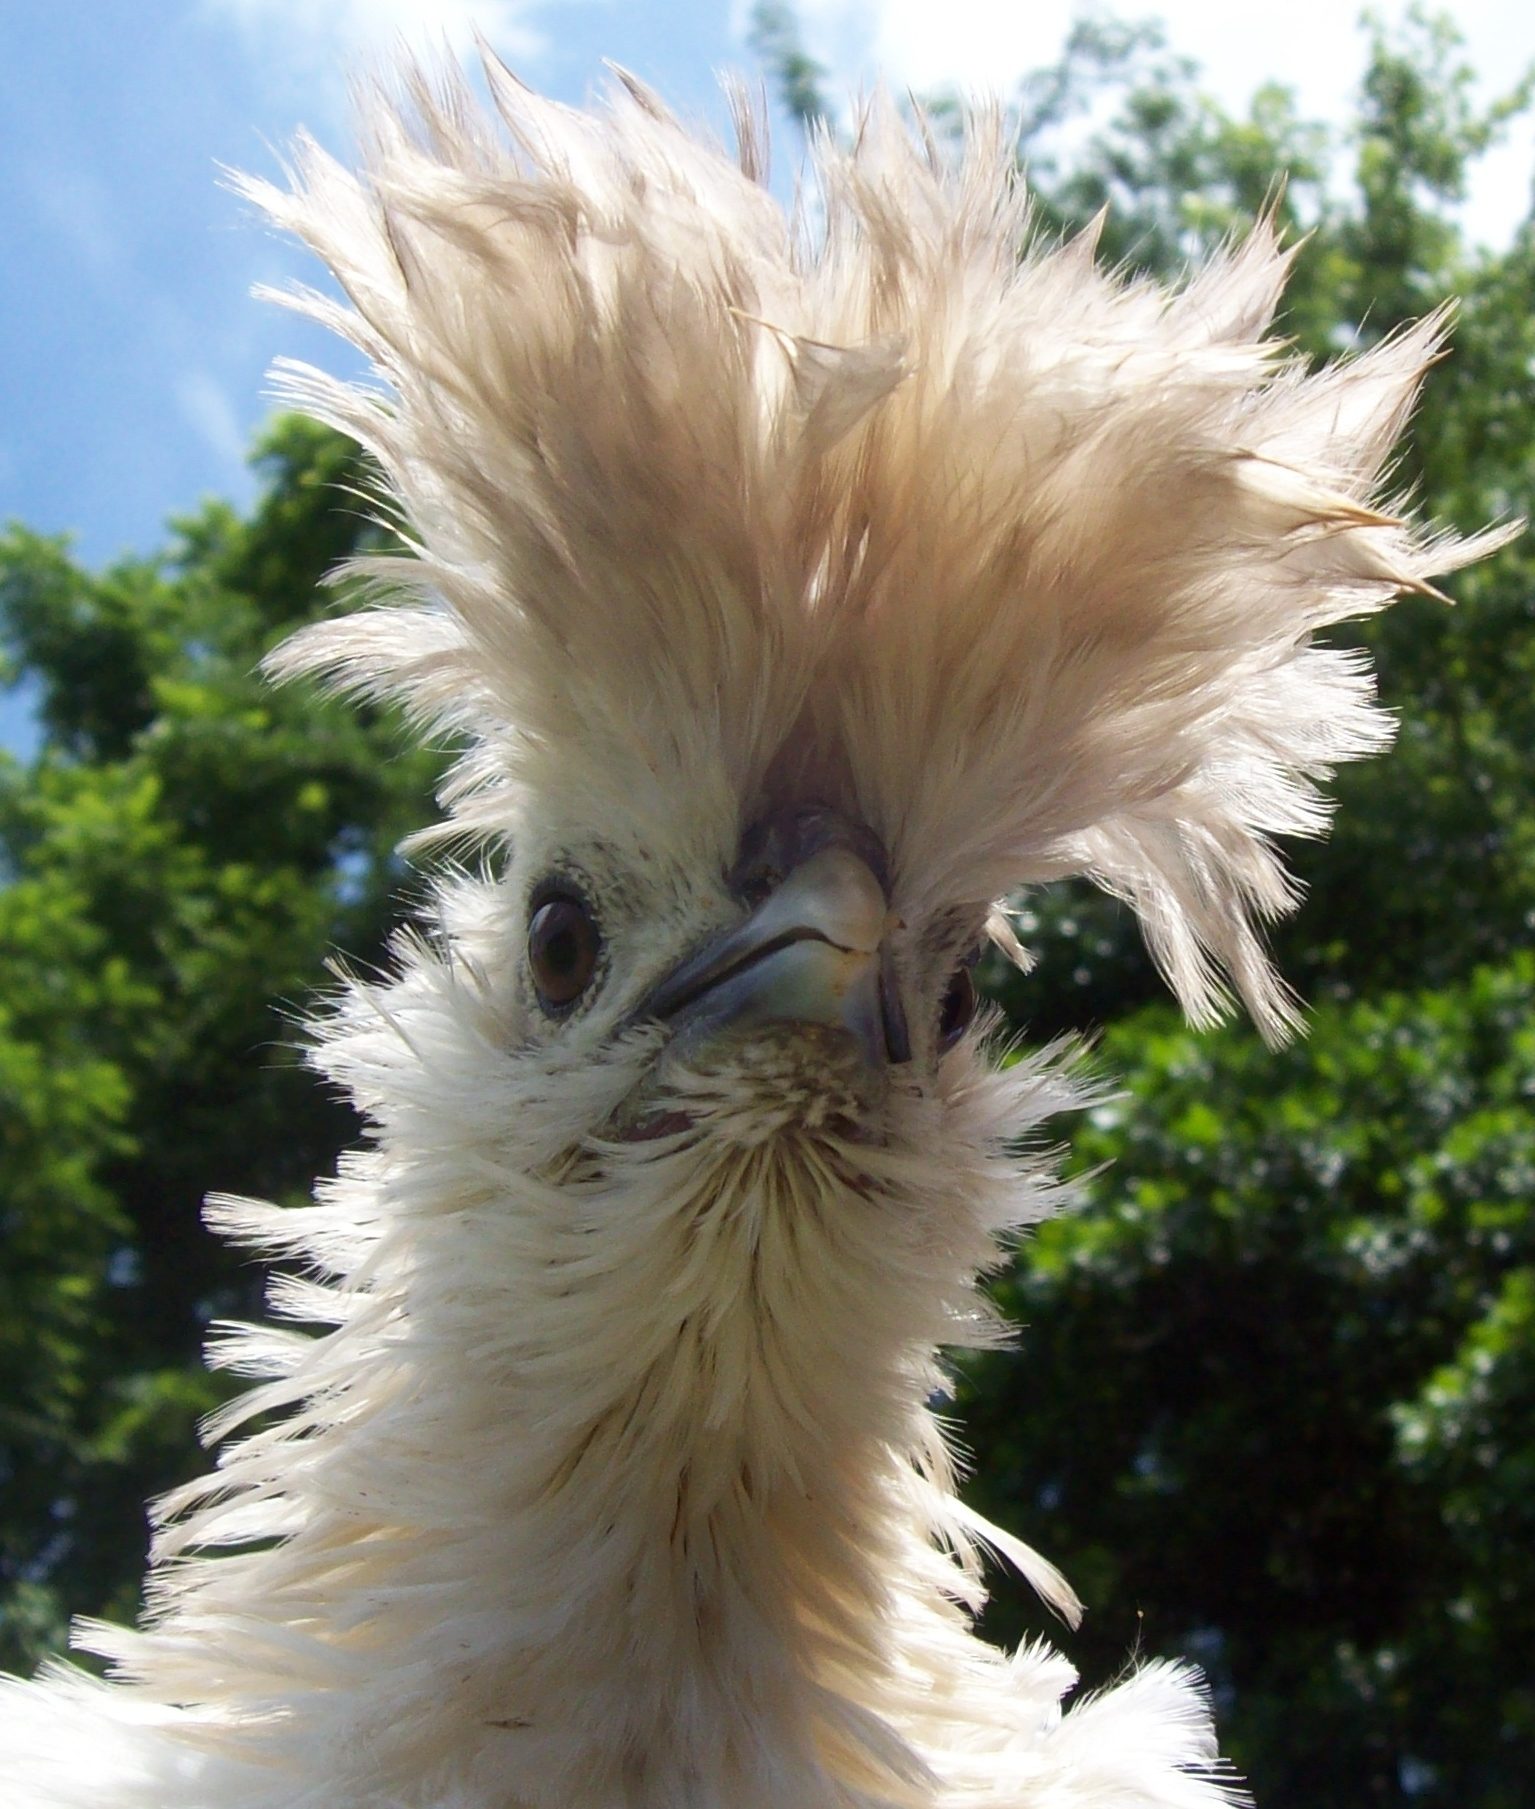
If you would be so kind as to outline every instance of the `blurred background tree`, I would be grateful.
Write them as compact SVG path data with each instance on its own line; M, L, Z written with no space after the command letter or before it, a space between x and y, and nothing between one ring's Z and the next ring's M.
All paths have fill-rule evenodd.
M1389 757L1345 772L1335 837L1292 850L1311 898L1277 937L1281 966L1315 1004L1309 1041L1276 1057L1242 1027L1196 1038L1179 1025L1123 911L1081 887L1025 901L1036 972L987 978L1027 1039L1100 1028L1100 1066L1123 1090L1068 1133L1084 1205L1043 1230L997 1286L1025 1349L965 1366L954 1405L978 1504L1061 1560L1093 1611L1066 1647L1089 1683L1108 1680L1135 1652L1193 1655L1211 1677L1226 1745L1268 1809L1378 1804L1510 1809L1527 1802L1535 1736L1535 1022L1535 573L1528 540L1454 582L1455 610L1409 600L1363 632L1403 731ZM267 491L249 521L215 506L177 525L165 556L94 574L20 528L0 542L0 633L9 677L39 697L41 746L0 769L0 1665L24 1669L62 1642L70 1613L133 1614L145 1540L141 1502L198 1466L192 1427L217 1394L196 1358L209 1319L255 1309L260 1277L200 1231L196 1207L209 1186L298 1201L357 1128L300 1070L292 1025L332 949L371 962L409 897L394 842L427 817L436 756L412 752L394 720L263 687L253 669L271 643L329 603L322 575L368 534L357 455L324 431L287 421L261 447ZM1155 26L1087 20L1014 97L1012 120L1044 233L1079 231L1107 203L1104 256L1168 279L1268 207L1299 249L1283 326L1313 359L1367 344L1452 295L1462 298L1454 356L1435 370L1397 481L1425 510L1464 529L1527 508L1535 469L1535 224L1495 252L1467 243L1456 219L1470 168L1533 94L1528 76L1482 107L1448 22L1420 14L1395 38L1376 26L1355 122L1342 136L1299 118L1286 91L1263 89L1243 119L1217 108ZM757 45L791 115L820 130L839 117L790 5L757 8ZM988 1628L1000 1640L1047 1632L1036 1605L1000 1576ZM957 131L955 100L937 95L935 117Z
M324 574L371 529L353 493L361 480L357 452L327 432L290 418L277 423L257 452L267 490L249 521L216 504L177 525L165 556L86 573L60 545L15 528L0 538L0 625L11 681L27 680L37 695L42 743L30 763L0 757L0 1650L0 1667L25 1669L62 1642L71 1613L135 1614L146 1534L143 1501L199 1465L193 1428L221 1389L198 1360L209 1321L259 1307L260 1275L200 1229L198 1205L210 1186L297 1202L358 1127L302 1070L292 1016L312 999L329 953L378 960L405 875L393 844L428 815L434 757L412 752L394 721L266 687L255 668L273 642L331 603Z

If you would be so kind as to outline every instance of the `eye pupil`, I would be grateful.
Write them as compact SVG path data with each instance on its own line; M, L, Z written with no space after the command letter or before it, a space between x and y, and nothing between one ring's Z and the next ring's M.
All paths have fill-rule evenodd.
M750 908L755 909L766 901L782 882L782 874L772 867L760 867L752 870L739 883L737 893L742 902Z
M548 899L533 912L528 931L528 951L533 978L541 1000L548 1006L570 1005L585 991L595 974L601 942L590 907L575 897L562 895Z
M978 996L968 963L956 969L949 981L940 1006L937 1030L939 1050L946 1051L957 1043L974 1018L978 1003Z

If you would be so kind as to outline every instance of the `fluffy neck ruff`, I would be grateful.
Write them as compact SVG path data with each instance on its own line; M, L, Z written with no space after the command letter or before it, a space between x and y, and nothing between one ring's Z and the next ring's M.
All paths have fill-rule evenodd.
M794 1057L779 1051L781 1115L743 1110L744 1085L761 1104L764 1073L674 1076L693 1127L637 1143L596 1135L529 1168L526 1152L577 1108L605 1124L651 1053L640 1039L583 1077L533 1079L495 1039L492 1008L464 972L419 949L393 987L361 988L325 1034L318 1062L370 1111L378 1137L305 1212L222 1201L219 1225L324 1277L273 1285L275 1315L334 1327L322 1335L232 1327L217 1360L264 1379L214 1429L278 1416L226 1452L215 1475L166 1503L146 1631L100 1638L140 1701L177 1705L178 1737L262 1786L229 1790L228 1802L303 1800L273 1774L327 1779L328 1803L876 1805L1002 1799L948 1795L951 1749L1002 1744L1040 1726L1070 1677L1059 1661L1040 1662L1033 1684L970 1636L965 1608L979 1603L974 1551L928 1400L939 1379L934 1347L991 1335L972 1282L1004 1233L1050 1209L1051 1183L1002 1147L1070 1100L1070 1087L1048 1060L994 1074L969 1059L946 1064L938 1094L900 1099L901 1142L840 1115L834 1089L796 1107Z

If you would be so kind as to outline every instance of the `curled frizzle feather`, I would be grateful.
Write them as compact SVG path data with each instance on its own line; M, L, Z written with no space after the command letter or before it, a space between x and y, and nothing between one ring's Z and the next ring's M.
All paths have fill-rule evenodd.
M247 180L244 191L327 260L351 306L307 292L287 299L358 344L384 379L384 392L289 367L282 393L369 446L416 538L410 559L366 562L368 575L416 602L313 627L273 658L277 673L321 668L477 738L450 793L460 830L495 830L525 742L580 735L597 770L619 757L659 772L724 767L747 796L791 779L858 809L930 896L985 898L1081 872L1134 905L1154 954L1195 1022L1218 1017L1234 987L1268 1035L1283 1035L1295 1011L1262 946L1261 926L1296 903L1274 838L1322 831L1320 780L1390 737L1362 660L1315 644L1316 633L1487 553L1514 530L1463 539L1423 532L1377 495L1385 462L1447 328L1443 311L1361 355L1312 374L1268 334L1290 259L1264 222L1176 291L1099 270L1091 230L1061 247L1030 240L1027 202L998 113L981 113L952 161L906 130L884 97L869 104L849 149L816 140L806 203L788 219L755 177L767 161L756 125L743 114L737 159L695 140L629 78L597 117L540 100L492 62L490 119L455 84L375 106L362 178L302 143L290 191Z

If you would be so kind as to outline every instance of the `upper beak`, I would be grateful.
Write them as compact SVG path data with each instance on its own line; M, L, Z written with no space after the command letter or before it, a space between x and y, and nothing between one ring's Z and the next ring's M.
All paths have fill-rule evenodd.
M887 936L893 916L881 881L860 853L834 842L823 845L793 868L751 914L668 973L638 1007L635 1020L662 1020L700 1034L777 1022L834 1026L849 1031L871 1065L910 1060L909 1039L890 960Z

